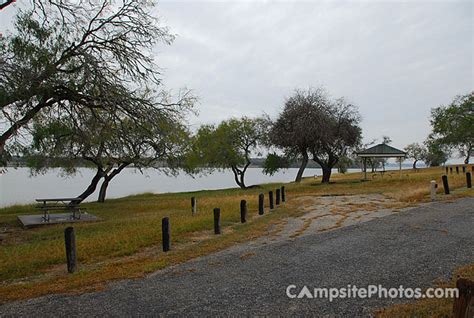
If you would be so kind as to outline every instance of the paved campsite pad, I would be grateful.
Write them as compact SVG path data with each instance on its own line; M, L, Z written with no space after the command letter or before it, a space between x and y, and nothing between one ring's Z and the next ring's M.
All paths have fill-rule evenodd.
M317 196L302 196L295 199L295 204L300 206L304 213L301 217L290 218L286 219L282 230L274 235L272 240L282 240L294 238L300 236L310 235L364 222L410 209L409 204L397 201L378 194L370 194L366 195ZM264 237L256 241L265 241L269 238Z
M299 237L262 241L243 244L155 273L144 279L122 281L111 284L107 290L79 295L52 295L0 306L0 316L16 315L21 316L133 316L144 315L191 316L228 315L294 315L366 317L375 309L398 302L387 299L339 299L332 302L322 299L288 299L284 291L289 284L312 287L344 287L349 284L362 286L382 284L386 288L402 286L423 288L432 286L436 280L449 278L456 267L474 262L474 198L465 198L456 201L435 203L333 230L314 233L309 230L311 226Z

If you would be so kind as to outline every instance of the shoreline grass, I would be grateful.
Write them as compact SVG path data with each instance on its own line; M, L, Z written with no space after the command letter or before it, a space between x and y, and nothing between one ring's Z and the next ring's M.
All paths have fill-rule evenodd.
M142 277L148 273L190 260L266 234L286 218L304 214L292 199L298 196L348 195L359 194L382 194L408 204L429 201L429 181L433 179L441 183L441 175L445 172L440 168L428 168L416 170L404 170L400 179L397 171L388 172L384 178L361 182L362 173L336 174L331 184L321 184L320 179L306 178L299 184L291 183L285 184L288 203L268 213L268 191L280 187L282 183L264 184L248 190L237 189L208 190L178 193L153 194L149 193L108 200L104 203L83 203L89 212L102 219L98 222L74 224L77 240L79 272L69 275L65 272L64 232L65 224L23 230L15 218L21 214L30 214L35 211L32 205L16 206L0 209L0 302L34 297L51 293L80 292L101 289L110 280ZM172 250L167 253L161 253L161 218L170 216L172 243ZM220 207L223 234L218 236L212 235L213 221L212 211L213 207ZM465 188L465 178L463 174L449 176L451 189ZM240 225L239 204L241 199L248 201L248 222ZM443 196L441 186L438 190L440 199L449 199L472 194L472 191L454 190L451 196ZM257 214L258 195L265 192L266 213L262 217ZM196 196L198 203L198 214L191 216L190 196Z

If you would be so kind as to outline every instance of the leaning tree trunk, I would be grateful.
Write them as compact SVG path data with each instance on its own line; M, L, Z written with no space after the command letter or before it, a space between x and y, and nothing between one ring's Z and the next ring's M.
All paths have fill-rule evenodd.
M302 155L303 155L302 161L298 171L297 174L296 179L295 177L295 182L301 182L304 171L308 163L309 158L307 154L303 153Z
M81 202L84 200L93 193L94 193L100 180L100 179L104 177L104 170L98 166L97 171L90 184L84 192L77 197L81 199L80 202Z
M413 169L416 170L417 168L416 169L416 164L418 160L415 160L413 163Z
M118 166L118 168L113 170L110 174L111 175L106 175L102 184L100 188L99 193L98 202L102 203L105 202L106 194L108 186L111 180L117 175L126 167L130 164L128 163L124 163Z
M109 183L111 179L112 178L105 178L101 186L99 191L98 202L102 203L105 202L106 194Z

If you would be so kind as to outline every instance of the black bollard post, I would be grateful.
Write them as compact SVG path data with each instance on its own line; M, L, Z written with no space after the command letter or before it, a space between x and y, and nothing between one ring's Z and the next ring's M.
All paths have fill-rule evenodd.
M258 203L259 211L259 215L263 215L264 213L264 194L262 193L260 193L258 197L259 202Z
M269 210L274 209L273 193L273 191L269 191L269 207L271 209Z
M283 185L281 188L281 196L282 202L286 202L285 188Z
M220 223L220 208L214 208L213 213L214 211L214 233L217 234L221 234Z
M462 172L465 173L466 173L466 166L462 166Z
M280 189L276 189L276 199L275 201L277 202L275 202L277 206L280 204Z
M459 174L459 168L460 167L456 166L456 173Z
M68 273L74 273L77 269L76 247L75 233L73 227L67 227L65 230L65 246L66 250L67 266Z
M445 167L446 174L448 174L448 167Z
M195 197L191 197L191 201L192 215L194 216L196 214L197 210L197 204L196 199Z
M453 172L453 167L449 167L450 171L450 174L454 173Z
M162 219L162 242L163 250L164 252L168 252L170 249L170 226L169 219L170 218L166 217Z
M445 175L443 175L442 178L443 185L445 194L450 194L448 181L448 177Z
M472 184L471 173L469 172L466 173L466 178L467 188L472 188Z
M245 223L246 222L247 208L247 204L246 200L241 200L240 205L240 211L241 219L241 223Z

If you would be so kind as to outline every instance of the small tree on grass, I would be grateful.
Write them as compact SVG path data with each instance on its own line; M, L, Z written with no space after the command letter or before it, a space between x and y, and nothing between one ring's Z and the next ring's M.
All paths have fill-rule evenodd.
M416 169L416 163L420 160L424 160L425 157L426 159L427 154L427 150L424 146L419 144L420 143L412 143L405 147L405 152L407 153L407 157L413 159L413 169Z
M425 147L426 147L426 151L422 159L426 165L432 166L430 167L443 165L449 158L450 154L451 154L447 146L441 143L438 139L433 138L430 135L424 143Z
M194 138L193 148L188 157L188 165L198 169L231 169L234 175L234 179L238 186L245 190L248 187L245 183L245 174L251 163L250 159L252 152L257 151L264 140L267 127L267 121L261 118L254 118L243 117L239 119L232 119L221 122L218 126L210 125L205 125L201 127Z

